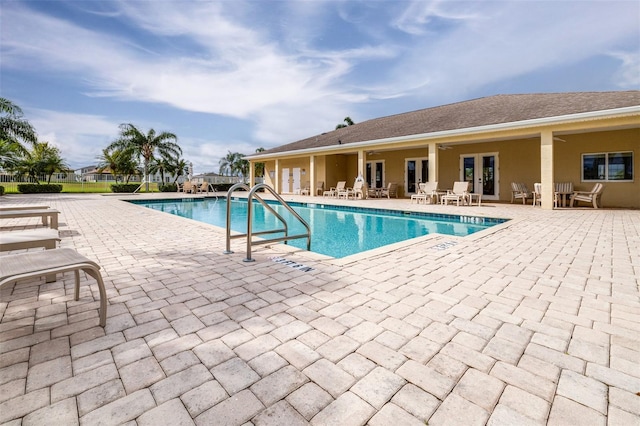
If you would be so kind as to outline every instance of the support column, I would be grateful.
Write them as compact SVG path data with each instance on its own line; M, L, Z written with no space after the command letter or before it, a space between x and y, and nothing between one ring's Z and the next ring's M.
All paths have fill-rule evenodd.
M281 174L280 167L280 160L276 158L275 163L275 175L273 179L274 185L274 190L279 194L281 193L281 189L280 178Z
M315 160L315 156L311 154L309 161L309 167L310 191L309 196L315 196L316 194L316 183L317 185L316 179Z
M252 187L255 185L255 163L251 162L249 164L249 186Z
M430 142L428 145L428 182L438 182L438 153L439 151L435 142Z
M357 166L358 172L358 176L362 176L364 178L365 174L366 162L366 152L362 150L358 150L358 162Z
M541 207L544 209L552 210L554 206L553 200L554 198L554 150L553 131L543 131L541 134L541 182L542 186L541 190L542 194Z

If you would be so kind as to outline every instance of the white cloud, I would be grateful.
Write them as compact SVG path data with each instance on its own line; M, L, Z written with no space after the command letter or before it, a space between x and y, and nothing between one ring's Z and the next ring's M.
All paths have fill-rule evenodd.
M90 13L108 18L113 29L122 24L121 31L101 32L106 30L49 16L31 9L28 3L12 2L3 4L1 46L3 69L33 70L62 75L67 84L82 82L82 91L107 103L114 99L170 106L181 110L235 117L254 130L253 141L220 141L180 137L186 157L197 158L209 172L232 143L236 151L250 153L258 146L273 146L332 129L345 115L356 116L360 106L383 98L410 98L414 105L458 100L486 85L534 72L575 64L591 57L609 55L621 60L616 80L621 88L638 86L637 16L640 8L636 2L567 1L563 2L454 2L417 0L410 2L351 2L313 1L273 2L268 14L263 2L242 1L214 2L140 2L72 3L73 7L96 8ZM124 120L67 113L56 122L49 113L36 123L42 137L70 148L78 162L92 160L123 120L145 126L135 116ZM80 126L94 119L109 126L95 134ZM166 117L146 126L159 129L173 128ZM353 30L354 39L345 39L344 48L339 41L350 33L332 34L339 27L341 32ZM91 153L79 153L91 145Z
M96 157L117 137L119 124L104 117L94 115L70 113L38 109L26 108L25 113L31 123L37 131L39 140L48 142L61 149L62 155L69 165L76 168L96 163Z

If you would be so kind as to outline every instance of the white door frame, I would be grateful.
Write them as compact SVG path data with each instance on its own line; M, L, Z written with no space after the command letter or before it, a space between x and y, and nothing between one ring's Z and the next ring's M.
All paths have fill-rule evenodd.
M424 157L419 157L405 158L404 171L404 183L403 183L405 195L413 194L417 192L418 184L428 181L428 173L427 169L423 169L423 164L425 164L428 169L429 157L428 156ZM412 191L409 187L409 176L408 163L411 161L415 161L416 166L415 173L415 180L416 181L412 182L415 190ZM423 175L426 179L422 180Z
M472 179L471 191L478 194L482 194L483 199L494 200L498 200L500 195L499 190L499 152L486 152L484 153L469 153L460 155L459 165L460 169L460 178L462 181ZM474 177L465 176L465 169L464 160L467 158L472 158L474 163L473 167ZM483 159L489 157L493 157L493 170L483 170ZM485 173L489 173L493 172L492 180L493 184L489 185L490 181L485 182L491 175L485 176ZM486 192L491 189L493 189L492 193Z
M386 173L385 160L370 160L366 161L365 170L365 180L367 180L367 185L374 188L373 183L375 183L376 177L375 175L376 171L376 164L381 164L382 166L381 186L384 187L386 179ZM368 182L366 175L366 166L371 165L372 177L372 182Z

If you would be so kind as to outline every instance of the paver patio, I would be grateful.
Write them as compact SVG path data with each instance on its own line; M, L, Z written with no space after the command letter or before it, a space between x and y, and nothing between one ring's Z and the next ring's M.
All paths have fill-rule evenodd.
M509 223L470 237L430 236L386 249L335 261L278 245L254 250L255 263L244 263L244 242L233 242L234 254L224 255L224 232L219 228L122 202L119 197L90 194L5 195L0 204L46 204L60 211L60 246L72 248L101 264L109 302L106 328L98 327L99 293L94 281L83 276L79 301L73 301L73 273L53 283L31 280L0 289L0 423L12 425L50 424L343 425L427 424L431 425L640 425L640 211L584 208L547 211L531 206L483 203L482 207L413 205L407 200L340 201L339 203L514 218ZM0 221L0 231L41 226L38 218ZM279 256L313 269L305 271L272 259Z

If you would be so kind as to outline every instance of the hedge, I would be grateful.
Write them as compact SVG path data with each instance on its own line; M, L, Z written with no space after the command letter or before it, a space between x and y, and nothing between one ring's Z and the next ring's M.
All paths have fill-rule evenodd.
M137 183L135 184L112 184L111 187L112 192L117 193L132 193L141 185Z
M17 188L19 192L24 194L43 193L61 193L63 186L59 184L34 184L30 183L28 184L18 184Z
M168 183L166 184L158 184L158 187L161 192L177 192L177 184L173 183Z

